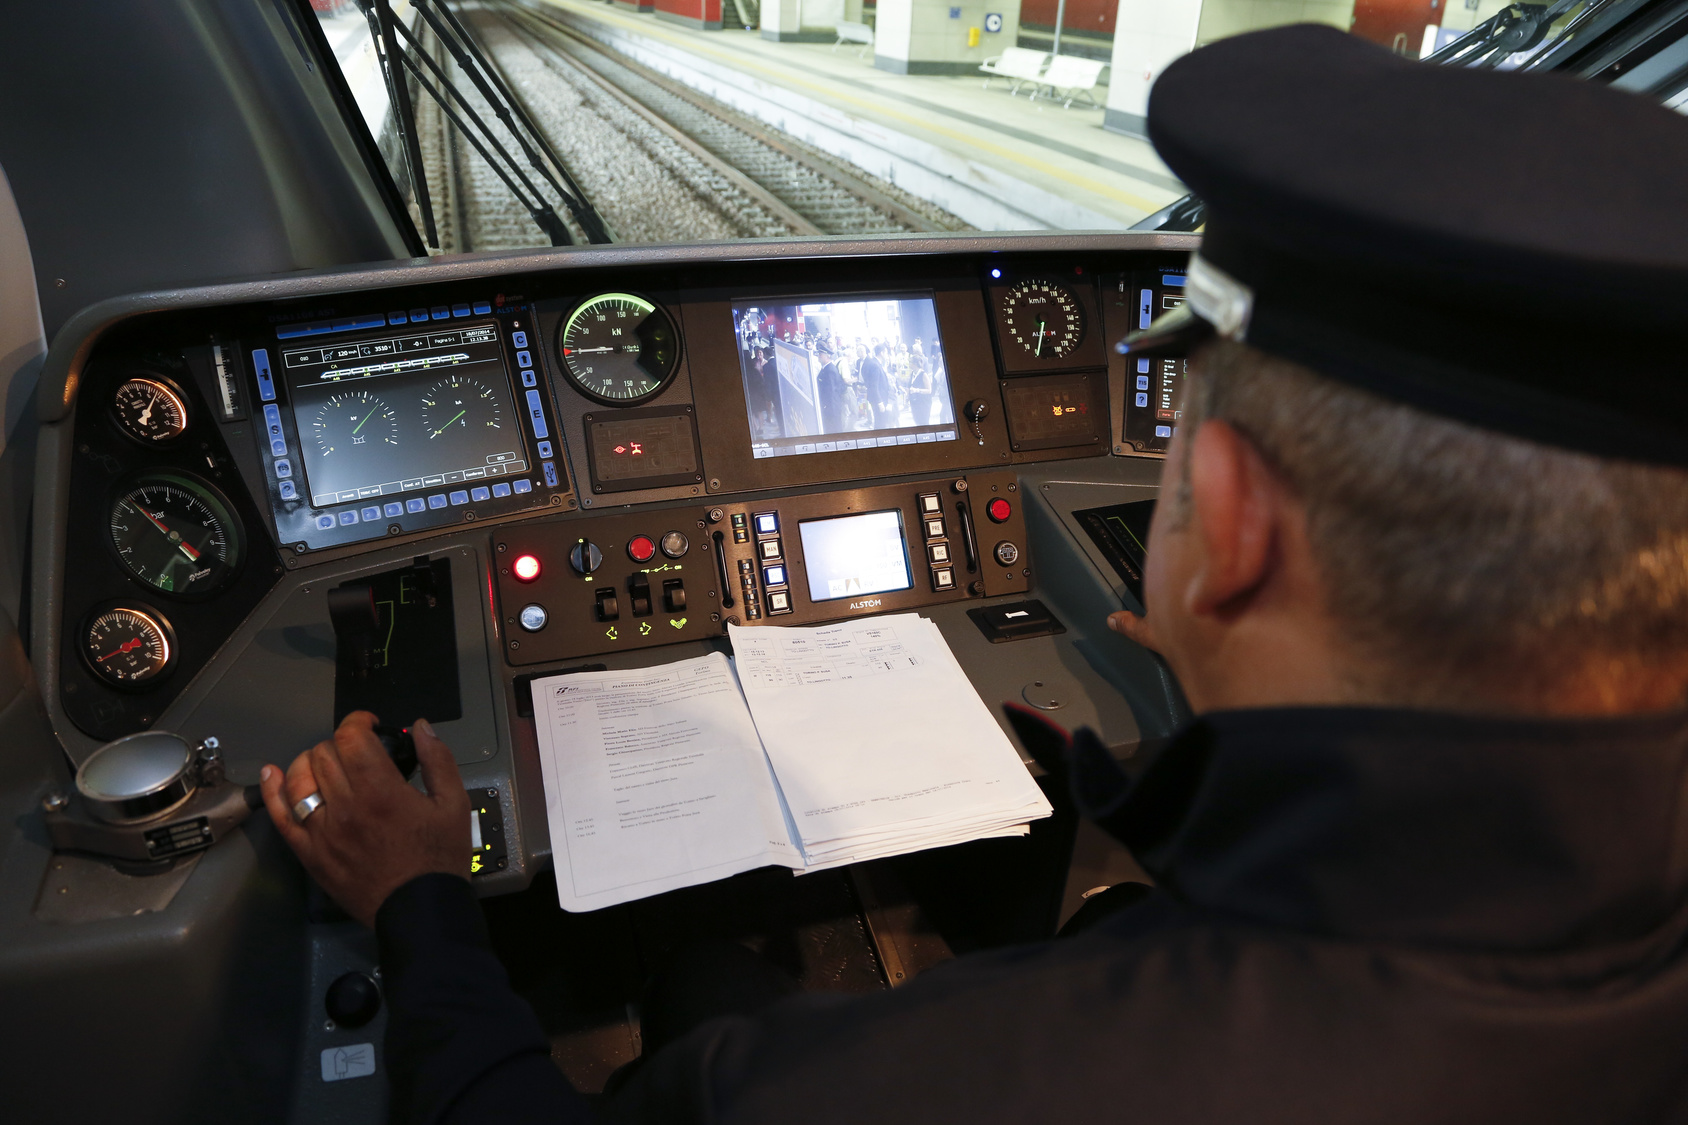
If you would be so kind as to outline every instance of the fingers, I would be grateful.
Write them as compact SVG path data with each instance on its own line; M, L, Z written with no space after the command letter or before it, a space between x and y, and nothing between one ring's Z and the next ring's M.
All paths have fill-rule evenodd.
M350 808L353 789L347 776L335 743L326 741L318 744L309 753L309 764L317 782L318 790L326 803L338 803L342 808Z
M467 803L467 798L459 771L447 745L437 737L430 723L424 718L419 718L412 727L422 779L429 794L437 799L453 800L457 794Z
M319 785L311 766L311 752L307 751L298 756L291 764L286 772L283 793L289 807L306 796L319 791Z
M292 817L292 804L284 793L284 781L282 771L273 765L265 765L261 771L260 786L266 808L278 832L300 858L305 859L310 849L310 841L302 826Z
M1122 610L1110 614L1106 620L1110 629L1123 635L1150 651L1159 652L1159 647L1152 628L1145 618L1130 611Z
M357 786L403 784L403 779L375 732L377 717L368 711L354 711L345 717L335 732L334 741L338 759L350 781Z

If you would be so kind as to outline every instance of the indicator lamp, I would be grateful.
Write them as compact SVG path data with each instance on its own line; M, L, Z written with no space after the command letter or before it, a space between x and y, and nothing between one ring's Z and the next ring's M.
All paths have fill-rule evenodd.
M516 558L512 564L512 572L517 579L524 582L531 582L537 579L541 572L541 563L535 555L525 554Z
M1002 275L1002 271L998 268L993 268L990 272L992 279L1000 279Z
M1012 514L1011 504L1005 499L997 498L990 501L987 507L987 515L993 522L1000 523L1006 522Z

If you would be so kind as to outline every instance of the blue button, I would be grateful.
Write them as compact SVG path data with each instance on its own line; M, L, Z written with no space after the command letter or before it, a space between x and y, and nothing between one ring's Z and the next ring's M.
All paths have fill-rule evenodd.
M533 387L537 385L536 373L531 369L525 369L521 371L523 385L527 387Z
M530 351L522 350L517 352L516 359L519 367L528 367L532 365L531 355Z
M366 522L372 522L379 521L382 517L382 510L380 506L369 506L362 509L361 513L362 519Z
M328 530L334 528L336 524L336 520L334 514L322 514L316 517L315 526L320 530Z
M469 496L467 490L454 490L449 495L449 500L452 505L462 505L469 503Z
M445 495L441 494L435 494L428 497L428 505L430 509L441 509L447 507L447 499Z
M343 318L336 318L330 324L329 330L336 332L350 330L360 326L358 322L358 318L348 317Z
M272 435L279 432L280 420L279 406L273 404L263 406L263 412L266 423L270 428Z
M384 513L386 517L396 517L401 515L404 510L404 505L399 502L390 502L384 505Z
M353 318L352 327L362 329L383 327L386 323L386 318L384 314L365 314Z
M471 306L467 303L455 303L451 309L453 317L466 317L471 315Z
M492 486L492 496L500 498L510 497L511 493L511 486L507 483L497 483Z
M474 303L474 312L478 315L490 314L492 306L490 302L482 300Z
M271 441L271 450L272 456L281 457L288 453L286 440L278 438Z
M513 487L516 494L526 494L532 492L532 482L525 478L513 481Z
M542 441L537 443L537 447L538 455L542 458L549 458L553 456L552 444L548 441Z
M549 437L541 399L538 390L529 390L525 393L535 437L541 439Z
M1145 373L1149 371L1151 361L1147 358L1142 358L1137 361L1137 371L1140 373Z
M282 480L279 484L279 494L282 500L293 500L297 498L297 491L295 483L291 480Z
M1136 389L1142 391L1149 389L1149 376L1141 375L1136 377Z
M284 459L274 461L274 471L278 479L290 478L293 474L293 469L290 460Z
M758 534L776 534L779 528L778 514L774 512L755 514L755 529Z
M558 476L556 470L555 463L551 461L544 461L541 466L547 486L555 488L558 484Z
M1140 392L1135 394L1134 403L1136 407L1143 408L1147 408L1149 397L1147 393Z
M261 402L274 402L276 395L273 378L267 349L253 349L252 359L258 385Z
M768 586L777 586L786 584L785 566L769 566L764 568L764 583Z
M427 507L425 499L419 497L409 499L405 502L405 506L408 512L413 513L422 513Z
M408 321L408 314L403 310L391 311L387 314L387 324L394 326L405 325Z
M528 344L528 338L525 331L516 331L512 333L512 341L515 347L520 348L526 348Z
M414 308L409 311L410 322L417 323L429 321L429 313L427 309L423 308Z
M338 517L339 523L343 526L350 526L359 523L359 514L354 510L347 510L339 513Z
M1172 428L1169 426L1155 426L1155 436L1158 437L1170 438L1172 435Z
M431 308L430 312L433 320L441 320L449 318L451 311L449 306L436 306Z
M473 501L477 502L488 501L491 497L490 488L486 486L475 487L471 491L471 497Z
M301 324L279 326L276 330L277 339L290 339L310 334L309 325Z

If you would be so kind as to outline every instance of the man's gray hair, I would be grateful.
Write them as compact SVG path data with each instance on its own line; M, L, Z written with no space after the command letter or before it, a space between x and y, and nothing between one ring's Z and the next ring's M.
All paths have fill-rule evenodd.
M1306 505L1310 544L1325 577L1330 611L1350 642L1386 665L1420 678L1428 698L1481 696L1497 677L1546 689L1581 670L1606 667L1615 673L1660 659L1680 664L1688 654L1688 471L1607 460L1500 435L1387 401L1241 344L1220 340L1196 354L1184 427L1190 432L1206 418L1225 420L1247 436Z

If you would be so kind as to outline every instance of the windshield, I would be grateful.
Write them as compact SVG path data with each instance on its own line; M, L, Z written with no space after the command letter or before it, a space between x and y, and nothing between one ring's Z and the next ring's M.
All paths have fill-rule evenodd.
M1198 229L1203 212L1144 139L1146 105L1155 78L1179 55L1218 39L1283 23L1324 22L1429 65L1563 69L1677 104L1688 84L1688 42L1680 34L1682 6L1627 0L1557 0L1550 4L1505 4L1495 0L1133 0L648 0L309 0L342 81L350 119L367 131L431 253L607 242L654 243L792 236L948 231Z

